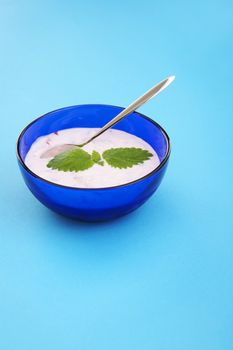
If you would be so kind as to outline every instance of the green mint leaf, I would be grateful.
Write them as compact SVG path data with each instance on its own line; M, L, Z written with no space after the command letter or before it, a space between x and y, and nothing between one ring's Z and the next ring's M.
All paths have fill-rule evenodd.
M57 155L53 159L48 162L47 167L50 168L66 172L69 171L74 171L76 172L85 170L92 167L94 165L94 161L92 160L92 156L87 152L80 148L75 148L75 149L67 151Z
M101 156L97 151L93 150L91 157L92 157L92 161L95 163L97 163L101 160Z
M101 158L100 152L99 154L97 151L93 150L92 155L92 161L97 164L101 166L104 166L104 162Z
M97 164L101 165L99 166L104 166L104 161L99 161Z
M133 148L112 148L103 152L102 156L110 166L121 169L124 168L130 168L135 165L140 164L147 160L151 157L153 156L149 151L139 148L135 148L131 147Z

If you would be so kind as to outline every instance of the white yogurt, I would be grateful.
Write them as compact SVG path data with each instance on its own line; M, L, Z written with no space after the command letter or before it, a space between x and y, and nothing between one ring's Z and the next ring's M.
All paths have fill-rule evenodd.
M80 144L96 133L100 129L94 128L74 128L63 130L38 138L32 145L25 159L25 163L30 170L42 178L57 184L73 187L82 188L101 188L115 186L125 184L141 178L149 173L159 166L160 162L156 153L150 145L140 138L126 132L114 129L109 130L82 148L90 154L94 149L101 154L106 150L111 148L128 147L142 148L148 151L154 155L142 164L136 165L131 168L124 169L114 168L109 165L105 161L103 166L95 164L90 168L86 170L77 172L65 172L48 168L47 165L51 158L44 159L40 157L44 152L55 146L66 144Z

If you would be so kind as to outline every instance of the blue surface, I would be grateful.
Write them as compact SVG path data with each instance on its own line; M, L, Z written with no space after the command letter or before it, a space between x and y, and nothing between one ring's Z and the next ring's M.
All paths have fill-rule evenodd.
M6 350L53 350L173 349L232 350L233 306L232 163L232 114L233 8L232 1L120 1L40 1L2 0L0 4L0 47L1 145L0 268L0 348ZM44 208L29 192L23 182L17 166L15 154L15 141L22 128L34 118L59 107L87 103L104 103L124 106L168 74L174 74L178 77L170 88L139 110L156 120L167 130L172 142L172 152L169 167L164 181L155 196L131 215L115 221L102 224L84 224L64 219Z
M82 127L87 128L100 128L105 125L121 112L124 108L110 105L92 104L88 105L80 105L62 108L48 113L37 119L28 125L20 135L17 144L17 154L19 166L25 182L30 190L39 201L49 208L58 213L74 219L79 219L86 222L93 222L111 220L130 213L135 210L149 199L159 186L165 173L170 155L170 144L169 139L164 130L151 119L136 112L130 114L129 117L122 120L112 127L127 132L141 138L153 147L159 158L160 162L159 166L150 173L136 181L132 181L128 184L99 189L75 188L58 185L40 178L28 169L24 162L26 156L31 146L39 137L53 133L63 129Z

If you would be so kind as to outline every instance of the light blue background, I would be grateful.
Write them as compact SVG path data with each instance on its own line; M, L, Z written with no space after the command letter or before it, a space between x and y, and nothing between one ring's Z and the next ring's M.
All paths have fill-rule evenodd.
M46 1L0 0L0 49L1 151L0 305L0 349L5 350L94 350L215 349L228 350L233 348L233 256L232 217L232 149L233 10L232 1L84 1ZM178 77L168 90L139 110L160 123L169 133L172 143L172 155L165 179L156 195L137 211L116 221L100 224L84 224L57 216L38 203L24 185L16 163L15 144L19 131L33 119L53 109L76 104L93 103L105 103L125 106L158 81L173 73Z

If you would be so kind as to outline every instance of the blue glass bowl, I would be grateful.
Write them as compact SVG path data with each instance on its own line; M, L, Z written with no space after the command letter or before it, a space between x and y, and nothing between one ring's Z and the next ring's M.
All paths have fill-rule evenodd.
M142 114L135 112L115 125L114 128L122 130L137 136L143 139L152 146L158 155L161 163L157 168L147 175L135 181L123 185L105 188L89 189L75 188L56 184L46 180L33 173L24 163L26 155L34 141L39 137L62 129L80 127L101 127L120 112L123 108L115 106L105 105L78 105L64 108L50 112L35 120L26 127L21 133L17 142L17 154L19 166L25 182L29 189L39 201L49 208L60 214L84 221L99 221L113 219L131 212L143 204L156 190L160 184L166 170L170 153L170 145L169 138L165 131L155 122Z

